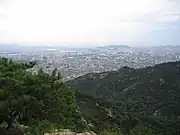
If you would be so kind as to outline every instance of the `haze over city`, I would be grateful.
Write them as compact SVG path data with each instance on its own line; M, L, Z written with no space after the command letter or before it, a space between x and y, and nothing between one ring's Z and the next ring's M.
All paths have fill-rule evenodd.
M75 46L91 46L115 44L119 45L124 44L134 46L148 46L171 45L180 45L180 0L129 0L78 0L7 0L0 0L0 44L38 45L50 45Z
M180 135L180 44L180 0L0 0L0 135Z
M94 72L115 71L124 66L127 66L133 68L142 68L166 62L176 61L180 60L180 0L0 0L0 56L23 62L36 61L36 65L31 70L35 72L42 68L45 72L49 73L55 68L61 71L63 79L67 81L88 73Z

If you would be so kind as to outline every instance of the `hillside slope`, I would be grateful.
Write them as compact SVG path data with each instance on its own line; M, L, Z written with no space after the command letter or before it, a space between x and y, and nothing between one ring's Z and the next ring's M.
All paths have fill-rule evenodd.
M179 109L180 103L180 62L168 62L170 63L165 63L154 66L141 69L134 69L126 67L121 68L119 71L108 72L98 73L93 73L82 76L68 82L72 87L81 93L92 96L93 97L98 98L109 101L110 103L115 104L122 113L127 112L133 116L131 117L137 117L143 120L154 121L158 120L164 123L168 123L166 126L171 127L169 123L171 123L172 127L180 126L179 121L180 123L180 107Z
M0 58L0 135L6 135L15 134L15 132L19 130L19 125L23 124L29 127L30 132L33 134L43 134L44 131L53 130L57 128L68 128L74 130L80 131L86 129L86 125L82 120L83 117L76 102L76 99L73 90L61 81L60 73L58 73L56 69L50 74L45 73L40 69L36 75L26 71L26 69L30 68L34 65L29 64L14 62L11 60L4 58ZM16 134L20 135L20 133Z
M98 133L102 132L102 135L113 133L119 134L121 130L125 135L148 134L152 130L154 134L162 133L175 134L180 133L179 107L179 62L169 63L163 64L148 68L135 70L125 67L116 72L109 72L98 74L88 74L87 76L81 77L69 83L78 90L75 91L72 89L61 80L60 72L59 74L55 68L51 74L43 73L43 70L39 70L37 74L33 74L25 70L31 68L34 64L20 63L14 62L5 58L0 58L0 134L3 135L18 134L16 135L24 134L20 127L27 127L28 132L34 135L44 134L46 132L53 132L57 129L67 128L73 131L82 132L92 130Z

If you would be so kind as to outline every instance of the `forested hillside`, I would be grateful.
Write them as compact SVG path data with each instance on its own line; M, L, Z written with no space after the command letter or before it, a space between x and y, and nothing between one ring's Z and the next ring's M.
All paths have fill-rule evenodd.
M159 129L178 130L179 133L180 121L180 108L179 110L180 102L180 62L170 62L168 63L161 64L154 66L141 69L134 69L127 67L122 68L118 71L99 73L91 73L68 82L72 87L81 93L97 98L101 99L106 100L118 108L119 111L114 116L121 114L126 114L133 118L138 118L141 122L156 125Z
M178 134L180 131L180 123L179 119L180 115L178 106L179 106L180 95L179 90L179 62L169 63L158 65L154 67L150 67L143 69L132 69L125 67L116 72L109 72L97 74L89 74L83 77L80 77L68 83L74 88L62 82L60 73L55 68L51 74L43 73L43 70L39 70L37 74L33 74L25 69L33 68L33 63L26 64L14 62L11 60L4 58L0 58L0 135L21 135L25 133L33 135L42 135L46 132L53 132L57 129L69 129L76 132L90 131L91 130L101 135L135 135Z
M22 124L26 125L30 127L30 132L36 134L41 134L46 126L47 129L44 130L51 130L51 128L68 128L77 131L85 129L85 126L83 125L82 116L76 103L75 95L74 94L70 87L69 87L60 80L61 78L59 73L55 69L51 74L47 74L40 70L39 70L38 74L34 75L30 73L25 71L25 69L30 68L32 65L20 63L15 63L12 61L5 58L1 58L0 61L0 124L7 123L6 129L10 130L15 129L17 125ZM11 134L8 131L7 134Z

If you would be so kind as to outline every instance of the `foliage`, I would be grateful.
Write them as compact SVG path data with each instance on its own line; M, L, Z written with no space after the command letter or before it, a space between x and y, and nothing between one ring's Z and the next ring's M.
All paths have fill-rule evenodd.
M44 133L51 133L55 131L56 129L56 125L51 122L50 122L47 120L37 121L35 119L33 123L32 121L30 132L32 135L40 135Z
M114 129L104 130L104 131L99 134L101 135L161 135L158 133L153 133L151 129L149 128L147 128L142 126L138 126L132 130L128 133L121 132L119 129Z
M180 132L180 118L179 120L180 112L179 108L180 104L180 62L169 62L154 66L140 69L135 69L124 67L117 71L106 72L100 73L91 73L77 78L66 83L69 84L80 93L90 96L95 99L107 100L111 105L108 109L114 109L114 115L115 119L113 119L116 124L124 130L131 130L140 122L147 126L150 124L154 129L159 131L161 129L176 133ZM108 122L110 127L111 124L110 119ZM137 119L137 122L133 119Z
M30 127L30 132L35 135L43 134L45 132L52 132L56 129L67 128L74 131L93 130L104 135L127 135L157 135L158 133L167 134L176 134L179 132L180 122L180 111L179 107L180 103L179 96L180 98L180 62L175 62L162 64L142 69L135 69L124 67L118 71L100 73L98 74L89 74L69 82L67 82L77 90L73 91L68 85L62 82L60 73L55 69L49 75L40 69L37 74L32 74L25 69L31 68L35 63L29 63L29 64L14 62L11 60L4 58L0 58L0 124L6 121L7 125L6 130L0 128L0 134L16 134L12 129L16 128L16 125L22 124Z
M8 123L8 129L13 128L16 123L21 123L29 126L33 119L37 119L36 120L41 123L47 122L43 120L47 120L51 123L56 123L57 127L68 128L75 130L80 130L85 128L81 119L82 116L76 103L75 95L74 94L70 87L63 83L59 74L56 69L50 74L44 73L43 70L39 70L37 74L35 75L25 71L26 69L32 66L27 64L21 63L16 63L12 61L5 58L1 58L0 61L0 120L0 124L4 121Z
M104 130L104 131L99 134L101 135L124 135L123 132L122 132L118 129L108 129Z

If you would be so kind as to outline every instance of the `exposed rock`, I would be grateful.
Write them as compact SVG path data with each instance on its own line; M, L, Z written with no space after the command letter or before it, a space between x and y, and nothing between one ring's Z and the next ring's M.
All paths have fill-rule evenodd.
M91 130L90 132L78 133L73 132L68 129L61 129L57 132L51 133L44 133L44 135L97 135L93 132Z
M79 133L75 135L97 135L93 132L85 132L83 133Z
M88 125L90 127L94 127L94 124L93 126L90 122Z

